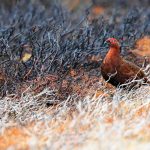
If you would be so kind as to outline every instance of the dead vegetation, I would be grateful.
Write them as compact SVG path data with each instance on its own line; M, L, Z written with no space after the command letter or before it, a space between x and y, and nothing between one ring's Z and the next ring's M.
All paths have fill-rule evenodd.
M14 0L11 5L6 1L2 2L0 13L0 78L0 92L1 96L0 103L0 116L1 120L0 127L0 149L124 149L134 149L138 148L145 149L149 148L149 142L150 138L149 133L150 124L149 120L150 100L150 87L147 85L143 86L138 89L128 90L123 90L119 88L115 88L103 80L101 76L100 67L102 61L107 51L107 47L103 43L109 37L115 37L120 40L123 57L126 57L137 64L142 66L144 60L137 57L131 54L129 56L129 50L137 49L143 51L143 46L149 48L149 42L147 42L150 35L149 20L150 11L149 6L149 2L145 0L141 2L135 1L130 6L130 1L126 1L123 6L121 2L112 1L112 3L93 0L75 1L71 7L68 0L64 3L56 3L55 1L39 0L35 1L25 0L16 3Z
M9 148L26 149L33 149L37 148L42 149L69 149L73 148L78 149L87 149L94 145L94 149L105 149L109 148L122 149L122 144L124 145L124 149L132 148L130 149L139 148L140 145L144 150L149 146L148 142L150 138L148 131L149 131L149 113L150 109L149 94L149 87L146 86L134 91L129 92L121 90L111 90L111 88L105 88L105 91L98 95L88 96L78 101L75 100L76 96L71 96L65 101L54 106L46 108L44 102L52 100L45 97L51 95L55 92L45 88L40 94L34 96L27 91L24 92L19 100L13 100L7 97L1 101L1 113L3 117L1 121L1 131L0 142L1 140L0 148L3 149Z

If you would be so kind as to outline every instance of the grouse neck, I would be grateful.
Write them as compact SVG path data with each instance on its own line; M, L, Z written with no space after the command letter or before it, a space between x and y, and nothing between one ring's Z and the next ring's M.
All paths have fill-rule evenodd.
M120 48L118 47L110 47L110 48L107 54L107 58L110 58L108 59L116 57L120 57Z

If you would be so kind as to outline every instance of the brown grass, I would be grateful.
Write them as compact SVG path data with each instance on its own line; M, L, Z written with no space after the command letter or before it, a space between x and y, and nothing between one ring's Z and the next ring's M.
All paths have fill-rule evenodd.
M46 99L46 95L50 95L54 92L46 88L40 93L36 95L31 92L29 88L21 95L20 99L16 100L8 97L3 98L0 103L1 120L0 129L1 133L0 138L0 149L5 149L9 148L16 149L83 149L135 149L139 148L146 149L150 146L149 143L150 137L149 133L150 127L150 123L149 119L150 115L150 86L144 86L136 90L131 91L127 91L119 89L115 89L108 85L103 85L99 81L99 91L89 90L89 95L87 95L83 98L76 101L76 96L70 95L66 101L64 101L57 105L46 108L45 103L51 99Z

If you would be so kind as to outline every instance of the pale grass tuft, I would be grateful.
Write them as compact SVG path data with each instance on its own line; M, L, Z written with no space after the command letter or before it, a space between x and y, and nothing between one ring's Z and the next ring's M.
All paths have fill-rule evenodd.
M95 96L87 96L80 100L74 95L70 95L67 100L59 103L58 105L46 107L46 103L49 101L58 101L53 99L49 99L48 96L52 96L56 91L45 89L42 92L35 95L27 90L23 93L20 99L13 99L8 96L0 100L0 112L1 118L0 129L1 133L0 140L0 149L7 149L5 148L14 149L25 148L34 149L89 149L135 149L139 148L146 149L150 146L149 142L150 138L149 132L150 128L150 86L143 86L138 89L129 91L117 89L112 96L111 101L107 99L107 96L103 93L97 97Z

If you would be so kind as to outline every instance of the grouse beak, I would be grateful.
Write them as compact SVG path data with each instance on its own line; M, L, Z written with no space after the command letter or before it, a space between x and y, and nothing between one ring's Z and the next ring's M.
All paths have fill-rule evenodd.
M104 46L109 47L110 46L110 42L106 40L104 43Z

